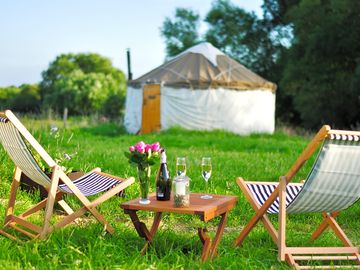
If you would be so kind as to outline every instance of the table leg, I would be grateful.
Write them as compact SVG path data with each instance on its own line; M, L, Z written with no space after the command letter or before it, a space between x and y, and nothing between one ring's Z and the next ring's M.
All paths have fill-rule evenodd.
M209 255L210 250L211 246L211 239L207 234L207 229L205 228L198 228L198 234L203 245L203 248L201 258L202 261L206 261Z
M140 254L144 255L145 254L153 238L156 233L160 223L162 215L162 212L156 212L155 215L153 223L151 228L150 231L149 231L144 223L140 221L137 214L137 210L126 210L125 213L129 214L129 215L134 226L139 236L145 238L147 242L146 243L142 249Z
M152 240L156 233L160 223L162 216L162 212L156 212L155 215L154 220L152 226L150 230L150 234L148 238L147 239L146 237L147 241L141 251L141 255L143 255L147 252L148 248L151 244Z
M216 255L216 251L222 236L224 230L228 215L228 212L226 212L220 216L222 216L222 217L219 223L216 235L215 236L211 249L211 258L212 258Z
M207 229L205 228L198 228L198 232L200 239L203 244L203 248L201 258L202 261L206 261L210 255L211 259L212 258L216 255L216 251L222 236L225 226L227 220L228 212L225 212L225 213L221 215L221 219L218 226L216 234L214 238L214 241L212 242L210 237L207 234Z

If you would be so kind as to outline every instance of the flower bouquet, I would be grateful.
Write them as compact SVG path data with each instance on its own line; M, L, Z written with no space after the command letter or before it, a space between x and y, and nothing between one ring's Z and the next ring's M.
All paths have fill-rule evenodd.
M159 142L151 144L147 144L141 141L134 146L129 146L129 152L125 152L125 155L128 159L130 164L137 167L139 181L140 183L140 199L139 203L144 204L149 204L150 200L148 199L149 185L149 181L151 173L151 166L155 164L159 160L161 148Z

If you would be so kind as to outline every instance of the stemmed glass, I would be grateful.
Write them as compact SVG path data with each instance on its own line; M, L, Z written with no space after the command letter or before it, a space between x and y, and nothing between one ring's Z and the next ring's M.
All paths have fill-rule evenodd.
M202 199L209 199L213 198L212 196L208 194L208 182L212 172L211 158L209 157L203 157L202 160L201 164L202 172L202 176L205 181L206 185L206 194L201 196Z
M184 157L177 157L176 162L176 172L177 176L185 176L186 174L186 158Z

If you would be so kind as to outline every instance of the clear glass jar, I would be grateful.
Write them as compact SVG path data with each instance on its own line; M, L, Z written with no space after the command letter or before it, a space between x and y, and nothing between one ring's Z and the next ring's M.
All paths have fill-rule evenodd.
M172 195L174 204L174 207L188 207L190 203L190 187L189 189L190 183L190 178L184 175L180 175L180 176L175 177L173 181L172 191Z

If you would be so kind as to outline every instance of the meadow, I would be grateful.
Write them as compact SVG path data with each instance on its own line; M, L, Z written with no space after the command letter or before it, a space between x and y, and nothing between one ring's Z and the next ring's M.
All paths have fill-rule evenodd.
M7 269L290 269L286 263L282 263L277 260L277 248L261 224L250 234L241 247L234 248L232 243L242 228L254 213L235 182L237 175L249 180L261 180L278 181L279 176L284 175L311 139L311 134L291 135L283 131L277 131L272 135L259 134L246 136L241 136L221 131L189 131L177 128L154 134L142 135L127 135L123 128L111 123L101 123L90 125L74 119L65 130L60 121L55 124L60 127L57 136L50 134L50 123L28 118L21 118L24 123L45 148L54 156L60 156L67 152L73 158L63 165L79 170L87 171L95 167L101 167L104 172L123 177L136 176L136 169L130 166L124 154L128 147L141 140L148 142L159 142L166 148L170 172L175 172L175 156L187 156L187 174L191 179L191 192L204 192L205 184L201 177L200 164L201 156L212 156L213 172L210 181L210 192L240 196L237 205L230 213L224 234L218 249L218 255L214 260L201 263L200 258L202 246L197 234L197 225L205 225L197 217L171 214L165 216L153 241L153 245L145 256L139 255L145 241L138 236L129 218L120 207L120 203L139 196L138 182L127 189L124 197L117 196L97 207L116 229L115 235L104 234L102 226L90 216L81 219L80 225L71 225L52 233L49 238L43 241L38 240L16 243L4 237L0 237L0 269ZM319 214L289 216L287 223L287 242L289 246L304 245L342 245L331 232L327 232L313 244L310 240L310 234L322 220ZM3 220L13 172L13 164L1 147L0 154L0 218ZM358 218L360 214L359 203L339 216L338 221L354 244L360 245L360 234ZM31 204L39 200L39 193L31 194L20 190L15 211L21 211ZM311 160L298 174L293 181L304 179L311 166ZM215 233L214 229L220 219L216 219L206 224L212 237ZM152 214L140 213L141 219L151 223ZM32 218L41 223L42 216L38 215ZM270 217L277 225L277 216ZM153 178L158 166L153 166ZM73 206L78 205L76 200L71 200ZM154 182L150 189L154 192Z

